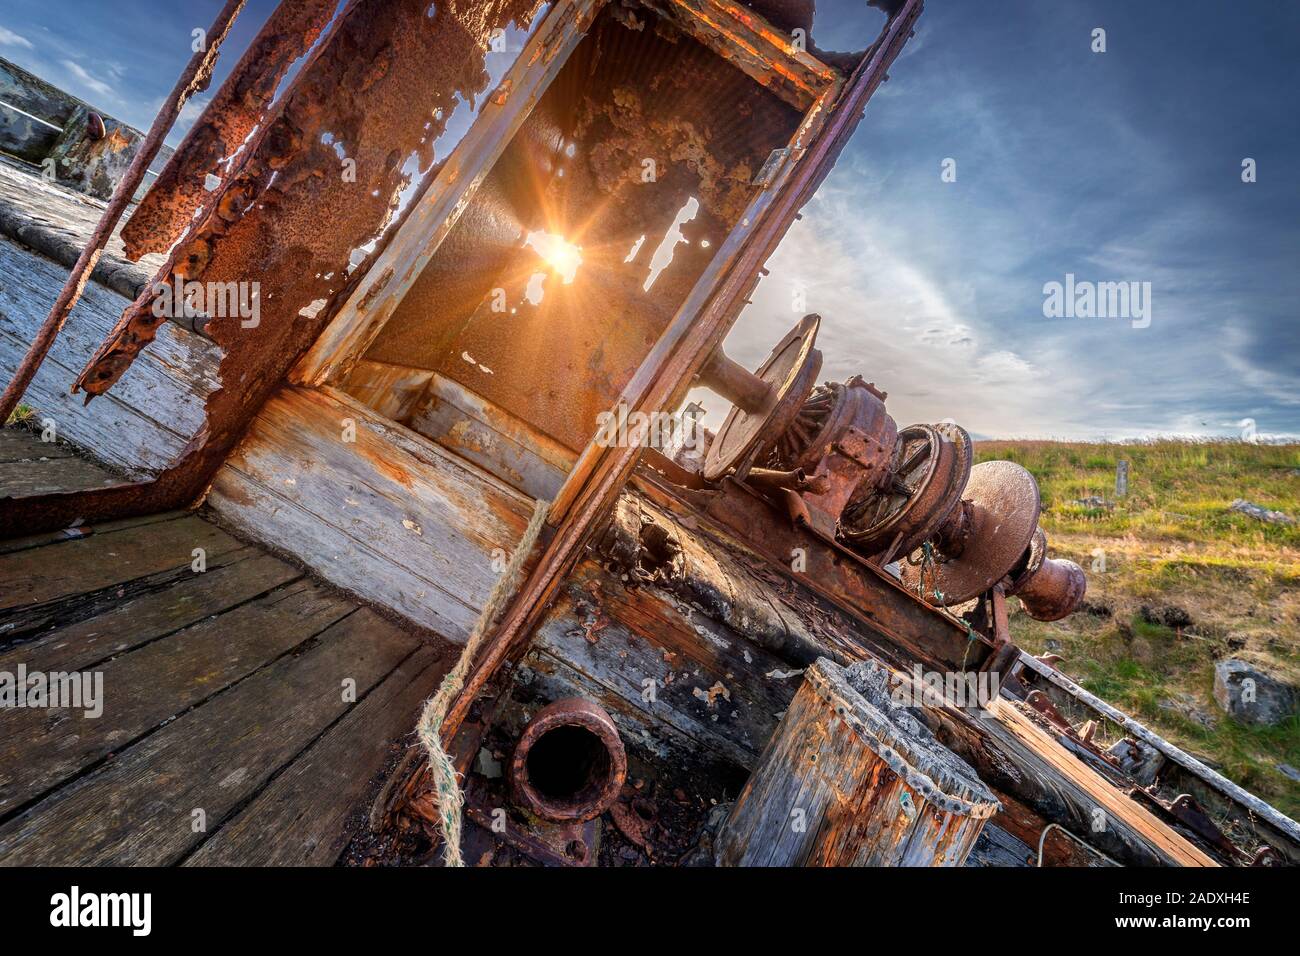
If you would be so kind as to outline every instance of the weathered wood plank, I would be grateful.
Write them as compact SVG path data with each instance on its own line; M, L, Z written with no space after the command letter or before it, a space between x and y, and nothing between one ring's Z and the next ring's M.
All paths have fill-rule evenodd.
M127 299L91 283L84 294L23 400L56 423L59 435L133 476L153 475L171 462L204 423L204 400L218 385L219 348L206 340L166 323L149 349L112 392L87 405L68 392L73 381L128 303ZM67 270L5 239L0 241L0 379L11 376L66 277Z
M0 541L0 555L36 548L84 536L87 529L79 528L37 533ZM184 511L166 511L149 515L137 516L98 523L88 533L103 535L133 527L173 520L188 513Z
M6 709L0 715L0 816L49 790L110 753L122 749L157 726L205 700L311 638L356 609L352 603L307 580L300 580L258 600L97 665L94 672L102 674L102 714L87 716L84 710Z
M432 374L426 385L427 401L414 408L409 424L412 429L478 465L529 497L550 500L556 495L576 456L566 448L524 422L461 385L439 374Z
M106 202L43 179L40 168L17 164L0 155L0 235L13 239L68 270L72 268L103 213ZM126 260L120 225L110 238L91 276L93 280L132 301L165 261L162 255L149 255L137 261ZM153 165L158 169L164 157L160 154ZM170 154L170 148L164 146L162 152Z
M382 415L395 421L405 421L419 404L434 374L431 370L364 360L358 363L341 386L342 390Z
M1057 823L1114 859L1127 865L1215 866L1215 862L1063 748L1055 739L1038 727L1013 703L1001 698L992 709L995 719L973 718L955 710L926 710L926 716L938 738L974 767L992 788L1010 793L1050 823Z
M331 583L457 642L463 642L498 575L492 564L514 548L532 511L532 502L500 482L413 432L382 417L342 393L288 387L269 399L244 441L215 476L207 505L236 530L274 549L285 549Z
M185 861L185 865L290 866L333 865L347 845L347 818L365 796L373 778L384 769L392 743L410 734L423 701L434 692L449 662L432 647L421 647L260 794Z
M89 595L79 595L59 603L39 618L39 626L56 628L0 655L0 669L12 672L17 663L25 663L30 671L82 670L111 655L116 655L231 608L299 578L301 573L285 563L248 547L216 557L204 574L193 574L188 567L178 572L167 572ZM17 620L0 613L0 641L32 631Z
M1031 865L1030 861L1035 858L1035 851L1019 839L991 822L986 825L980 834L966 861L966 867L1023 867Z
M69 595L77 595L166 570L189 566L193 560L193 549L203 548L209 557L240 549L244 545L210 523L192 515L154 525L135 526L109 535L96 535L0 556L0 609L37 605Z
M363 608L327 630L300 655L287 655L199 707L183 715L107 763L66 786L0 828L0 865L164 865L176 862L203 839L203 831L211 832L354 705L343 700L343 680L354 680L358 700L391 673L414 649L416 640L385 625L377 616Z

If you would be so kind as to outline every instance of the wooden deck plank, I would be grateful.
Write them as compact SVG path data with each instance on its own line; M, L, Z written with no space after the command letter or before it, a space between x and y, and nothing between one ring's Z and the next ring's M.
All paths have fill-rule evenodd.
M85 536L84 534L70 534L65 530L41 532L7 539L0 541L0 555L3 555L56 543ZM133 527L173 520L188 513L181 510L175 510L97 523L92 529L81 529L97 535L105 535Z
M29 671L83 670L108 657L115 656L248 601L301 577L301 572L279 560L249 547L222 556L201 576L184 569L180 579L164 574L144 579L151 587L116 598L118 589L109 589L102 604L87 597L84 602L92 613L83 613L72 622L55 620L56 630L0 653L0 671L11 671L20 663L25 663ZM4 618L0 615L0 638L6 637Z
M75 453L70 447L57 441L46 442L38 435L26 427L0 427L0 463L4 463L44 458L62 458L71 456Z
M450 662L433 647L422 647L284 772L231 821L184 862L188 866L234 865L251 866L326 866L335 864L348 844L346 827L349 814L363 799L374 776L381 772L390 754L390 744L410 734L423 701L432 694Z
M120 316L130 300L90 282L23 399L40 416L56 419L59 435L136 478L154 475L176 458L205 421L204 401L219 385L220 350L215 344L168 321L131 371L110 393L87 405L68 388ZM0 378L8 381L67 276L67 269L4 238L0 238Z
M204 548L208 558L243 547L241 543L210 523L192 515L167 522L131 528L109 535L94 535L21 552L0 556L0 609L38 604L69 595L80 594L173 568L186 567L193 561L193 548Z
M84 710L8 709L0 712L0 816L51 789L102 758L125 747L168 720L207 699L308 640L353 611L354 605L313 582L301 579L258 600L109 661L95 670L102 675L102 715L87 716Z
M82 491L121 483L122 479L103 468L80 457L66 456L11 462L0 462L0 496L25 497L53 493Z
M188 712L113 759L65 787L0 828L0 865L165 865L179 860L240 806L255 796L275 773L290 763L354 705L345 701L341 688L345 679L353 679L359 701L415 650L418 639L391 626L364 608L331 627L300 654L287 655L194 710Z

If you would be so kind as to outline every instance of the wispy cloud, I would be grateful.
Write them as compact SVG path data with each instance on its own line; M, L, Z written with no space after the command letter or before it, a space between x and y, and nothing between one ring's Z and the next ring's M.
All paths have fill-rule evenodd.
M3 26L0 26L0 47L20 47L23 49L35 49L30 40L20 34L17 34Z
M115 89L107 83L94 76L76 62L69 59L62 59L60 64L85 87L102 97L116 99Z
M33 50L34 46L32 42L25 37L0 25L0 45L16 47L29 50Z

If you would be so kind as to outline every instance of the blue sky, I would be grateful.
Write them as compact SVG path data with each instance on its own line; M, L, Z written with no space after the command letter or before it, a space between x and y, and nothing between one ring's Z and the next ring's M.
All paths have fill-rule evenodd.
M900 424L953 418L979 435L1118 439L1156 434L1237 435L1245 418L1263 435L1300 435L1300 130L1296 72L1300 51L1300 4L1270 0L988 0L930 0L916 33L835 169L768 265L771 270L727 342L733 357L754 365L793 322L793 289L803 288L808 310L820 312L827 379L860 372L890 392L889 408ZM135 126L146 127L189 56L190 30L208 24L220 3L189 0L66 0L62 3L6 0L0 15L0 53ZM1150 282L1151 323L1139 329L1126 319L1045 318L1043 286L1069 274L1086 281ZM883 19L862 0L820 0L813 35L823 49L856 49ZM251 0L229 48L241 50L273 4ZM1241 182L1241 162L1256 160L1258 182ZM1106 53L1091 52L1092 30L1106 30ZM956 182L941 181L943 160L956 160Z

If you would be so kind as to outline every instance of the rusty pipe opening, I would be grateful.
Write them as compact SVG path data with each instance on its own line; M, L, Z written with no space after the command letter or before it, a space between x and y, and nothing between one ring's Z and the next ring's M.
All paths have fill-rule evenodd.
M548 704L527 724L516 746L509 769L510 782L517 800L535 815L554 822L582 822L597 816L616 801L626 777L626 754L616 727L606 711L592 702L579 698L568 698Z

